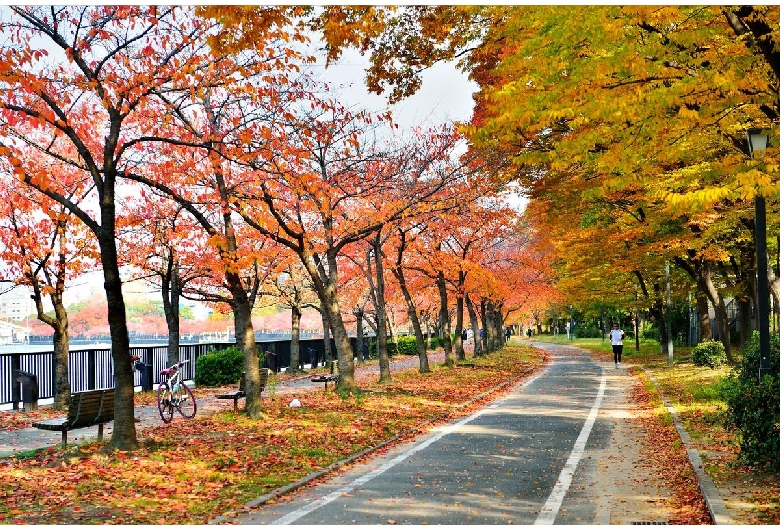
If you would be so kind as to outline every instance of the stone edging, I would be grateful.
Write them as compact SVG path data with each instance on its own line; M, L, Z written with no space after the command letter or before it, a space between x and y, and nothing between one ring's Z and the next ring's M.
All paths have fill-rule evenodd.
M716 487L704 468L702 460L689 435L683 426L675 410L661 390L660 386L651 373L642 366L642 369L654 385L656 390L661 397L666 408L672 417L678 433L685 448L690 462L696 475L699 486L715 525L732 525L736 524L727 509Z

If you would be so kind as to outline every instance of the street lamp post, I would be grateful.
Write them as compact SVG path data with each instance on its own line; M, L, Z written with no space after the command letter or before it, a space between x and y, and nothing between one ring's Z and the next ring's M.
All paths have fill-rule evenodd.
M673 352L674 348L673 344L672 325L672 305L671 296L670 273L670 266L669 261L666 261L665 267L666 277L666 287L667 317L666 321L668 352L668 362L670 366L673 365Z
M635 331L636 351L638 352L640 351L639 338L639 315L638 292L638 285L635 281L634 285L635 289Z
M757 295L758 303L757 312L760 355L759 380L771 373L769 329L769 292L767 271L768 267L766 241L766 213L765 198L758 192L755 197L755 227L754 231L757 265ZM747 130L749 155L753 159L755 151L766 150L768 143L768 135L763 134L761 129L752 128Z
M570 316L569 331L569 335L570 341L573 341L573 305L570 304Z

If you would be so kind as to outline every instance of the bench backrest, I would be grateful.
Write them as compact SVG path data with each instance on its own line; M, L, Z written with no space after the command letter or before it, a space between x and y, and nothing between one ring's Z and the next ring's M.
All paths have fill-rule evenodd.
M114 420L114 389L109 389L93 390L71 394L68 411L68 423L70 427L75 428L108 422Z
M267 368L261 368L259 373L260 379L259 378L261 392L265 389L269 377L271 373L271 370ZM245 372L242 372L239 383L239 391L246 392L246 381Z

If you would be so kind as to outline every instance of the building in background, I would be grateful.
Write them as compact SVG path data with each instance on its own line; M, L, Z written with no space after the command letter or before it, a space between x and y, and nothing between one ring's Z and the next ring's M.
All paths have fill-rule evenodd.
M21 286L17 286L0 295L0 320L15 322L21 322L26 320L35 309L31 298L30 291L27 287Z
M27 287L18 286L0 294L0 344L24 343L29 341L29 333L28 324L30 315L34 310L34 305Z

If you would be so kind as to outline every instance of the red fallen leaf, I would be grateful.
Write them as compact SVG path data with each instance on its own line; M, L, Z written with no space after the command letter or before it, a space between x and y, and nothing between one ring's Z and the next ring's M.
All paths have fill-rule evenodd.
M394 520L390 519L387 522L387 524L391 525L395 525L398 523Z

